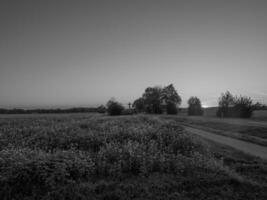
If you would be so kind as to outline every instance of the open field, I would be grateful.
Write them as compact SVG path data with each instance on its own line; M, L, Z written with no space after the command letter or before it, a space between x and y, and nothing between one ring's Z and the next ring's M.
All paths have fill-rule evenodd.
M225 136L234 138L261 145L267 146L267 122L263 121L256 121L248 119L241 119L231 118L223 119L219 118L201 117L191 117L185 116L171 117L167 116L167 118L172 118L178 122L184 125L203 130L218 134Z
M267 110L257 110L259 111L254 111L253 114L252 118L256 120L267 121Z
M255 199L267 199L267 163L261 159L250 156L231 148L190 135L185 131L179 122L159 116L143 115L112 117L90 114L76 114L74 115L42 115L7 118L3 117L0 120L0 193L1 199L108 199Z

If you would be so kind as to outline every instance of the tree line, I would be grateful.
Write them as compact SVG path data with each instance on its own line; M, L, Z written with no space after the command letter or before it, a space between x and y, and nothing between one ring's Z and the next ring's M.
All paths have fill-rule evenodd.
M37 113L41 114L52 113L92 113L90 112L106 113L106 112L110 115L129 115L138 113L161 114L163 113L175 115L179 112L182 99L173 85L174 84L170 84L162 88L158 86L151 87L147 87L141 96L142 97L137 98L133 103L129 103L129 108L127 109L120 103L113 98L107 102L106 106L102 105L98 107L87 108L85 107L81 107L65 109L28 109L30 110L22 109L0 109L0 114L32 114ZM254 110L267 110L266 105L261 104L257 102L254 104L251 98L246 96L236 96L232 95L229 91L224 92L226 93L222 93L218 100L218 108L216 114L217 117L227 117L250 118ZM204 114L200 98L193 96L188 99L187 104L188 102L187 114L190 116L200 116Z
M179 110L182 100L180 96L172 84L170 84L165 87L161 87L157 86L153 87L147 87L141 97L140 97L134 101L131 109L125 109L122 104L118 102L114 99L109 100L106 106L107 111L109 115L132 114L139 113L160 114L164 113L169 114L177 114ZM252 98L245 96L234 96L228 91L221 94L218 100L218 108L216 114L217 117L228 117L249 118L252 116L252 112L255 110L267 109L265 105L258 103L253 104ZM193 96L188 99L187 104L188 102L187 114L190 116L200 116L204 113L200 99L195 96Z
M17 109L19 108L11 109L0 109L0 114L36 114L34 113L41 114L58 113L84 113L97 112L101 111L99 110L104 108L100 107L96 108L91 107L93 108L80 107L82 108L78 108L60 109Z

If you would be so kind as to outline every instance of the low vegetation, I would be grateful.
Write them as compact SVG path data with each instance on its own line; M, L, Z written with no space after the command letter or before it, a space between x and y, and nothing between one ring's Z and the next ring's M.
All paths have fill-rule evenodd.
M107 104L107 111L109 115L121 115L123 112L125 108L122 106L123 105L119 103L113 99L112 99L108 101Z
M257 108L256 104L253 104L252 100L250 97L242 96L235 96L235 97L228 91L224 93L223 93L219 99L219 107L216 114L217 114L218 117L229 117L246 118L250 118L252 115L253 110Z
M171 199L266 199L267 184L265 180L238 172L236 168L225 166L221 159L212 153L206 144L197 140L186 134L181 126L175 121L152 116L144 116L140 115L111 117L100 115L76 115L72 116L56 116L28 118L17 118L0 119L0 195L2 200L17 199L25 200L34 199L73 199ZM244 172L252 173L250 166L248 169L242 168ZM262 169L266 170L266 166L262 161ZM261 175L267 175L264 170Z

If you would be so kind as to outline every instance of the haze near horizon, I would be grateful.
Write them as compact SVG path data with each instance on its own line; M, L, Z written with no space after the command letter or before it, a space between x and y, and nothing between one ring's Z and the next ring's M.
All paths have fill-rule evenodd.
M196 1L142 0L88 1L76 0L71 1L55 0L39 1L35 0L15 1L5 0L0 2L0 23L1 27L0 38L1 43L0 48L1 57L0 62L0 107L21 107L25 108L40 107L92 106L104 104L112 97L123 103L133 102L137 98L141 96L146 87L158 85L165 86L172 82L182 99L182 107L187 106L187 101L190 96L198 96L202 102L203 106L216 106L218 98L222 92L228 90L237 95L241 94L249 96L255 101L267 104L267 5L266 1Z

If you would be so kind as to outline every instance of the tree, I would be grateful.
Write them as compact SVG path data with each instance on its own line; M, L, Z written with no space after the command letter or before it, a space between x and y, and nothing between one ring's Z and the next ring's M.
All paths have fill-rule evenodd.
M123 104L118 103L115 99L112 99L108 101L107 104L107 111L109 115L121 115L121 114L124 109L125 108L121 105Z
M259 102L256 102L253 106L253 110L266 110L267 106Z
M102 105L98 107L97 110L98 113L105 113L106 111L106 110L105 106Z
M217 116L220 117L229 117L229 107L232 107L234 104L234 98L232 94L228 91L224 92L226 93L222 93L220 98L219 99L219 103L218 101L219 107L217 112Z
M239 98L238 96L234 97L233 96L228 90L225 94L224 92L219 99L219 107L217 112L217 116L220 117L231 117L248 118L252 116L252 113L256 104L254 106L252 100L250 97L242 96L240 94Z
M134 108L137 112L141 112L145 111L145 102L143 98L141 97L137 99L133 102L133 106Z
M178 94L173 85L174 84L171 84L163 88L161 95L161 100L166 102L166 104L171 103L172 103L179 106L180 105L182 100L181 101L181 97Z
M188 111L188 115L203 115L203 112L200 99L197 97L190 97L188 101L188 106L189 104Z
M143 95L144 103L146 112L151 113L161 114L163 111L161 103L162 103L161 98L162 88L158 87L147 87Z
M167 85L169 86L164 87L161 93L161 102L166 105L166 110L167 114L176 114L178 113L178 109L177 108L181 103L181 98L178 94L173 85L174 84Z
M252 99L250 97L242 96L240 95L239 97L235 97L234 100L234 106L230 115L232 116L230 117L250 118L252 115L253 110L253 106Z

